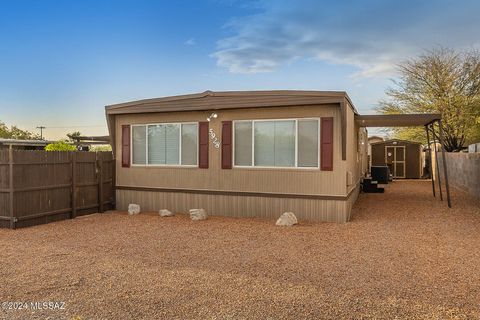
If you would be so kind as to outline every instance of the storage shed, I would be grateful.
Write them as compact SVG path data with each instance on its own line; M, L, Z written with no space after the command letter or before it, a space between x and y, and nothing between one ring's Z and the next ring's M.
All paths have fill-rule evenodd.
M371 143L372 158L371 163L372 166L388 166L393 177L397 178L418 179L422 177L423 173L423 148L421 143L396 139L389 140Z

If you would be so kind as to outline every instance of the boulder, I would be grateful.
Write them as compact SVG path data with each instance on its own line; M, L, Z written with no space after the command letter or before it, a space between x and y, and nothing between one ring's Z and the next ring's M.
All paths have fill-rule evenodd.
M173 213L167 209L162 209L160 210L159 211L159 215L162 217L167 217L174 216L174 213Z
M203 220L207 219L207 212L204 210L206 209L191 209L189 210L190 216L190 218L195 221L199 220Z
M291 212L286 212L282 214L276 222L276 225L281 226L292 226L298 223L296 216Z
M140 205L136 204L129 204L128 209L128 214L131 215L139 214L140 212Z

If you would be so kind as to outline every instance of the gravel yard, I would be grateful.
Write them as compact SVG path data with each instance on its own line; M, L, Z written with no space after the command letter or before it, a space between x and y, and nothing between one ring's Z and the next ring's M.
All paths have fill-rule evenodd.
M362 194L355 206L352 221L346 224L301 224L292 228L276 227L274 221L212 217L206 221L191 222L186 215L164 218L151 214L129 215L117 212L98 214L50 224L12 231L0 228L0 296L2 301L38 302L49 301L66 301L65 310L35 310L0 311L0 317L12 319L18 318L89 319L243 319L248 318L277 319L323 318L336 319L404 319L461 319L480 318L480 204L458 193L453 194L453 210L432 197L430 181L403 181L390 184L385 194Z

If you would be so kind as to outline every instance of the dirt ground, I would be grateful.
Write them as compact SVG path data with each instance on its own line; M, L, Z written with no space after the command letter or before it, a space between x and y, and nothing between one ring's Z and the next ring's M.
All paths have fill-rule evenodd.
M453 193L453 210L431 196L429 182L406 181L390 184L385 194L362 194L355 206L352 221L346 224L301 224L292 228L275 226L274 221L212 217L208 221L192 222L184 214L165 219L153 214L128 215L116 212L95 215L19 230L0 230L0 302L65 302L64 310L0 310L0 317L11 319L39 318L64 319L302 319L463 319L480 318L480 204L459 193Z

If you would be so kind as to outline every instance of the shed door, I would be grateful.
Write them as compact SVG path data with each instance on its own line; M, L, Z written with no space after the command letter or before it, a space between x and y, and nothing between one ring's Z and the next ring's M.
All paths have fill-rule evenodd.
M405 158L405 146L385 146L385 163L389 168L390 172L394 178L405 178L405 165L406 167Z
M395 156L395 147L391 146L386 146L385 149L385 162L388 167L390 172L393 175L391 176L395 176L394 172L395 172L394 160Z
M395 149L395 178L405 178L405 146L396 146Z

